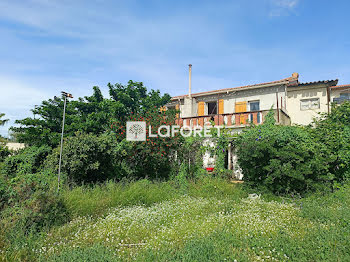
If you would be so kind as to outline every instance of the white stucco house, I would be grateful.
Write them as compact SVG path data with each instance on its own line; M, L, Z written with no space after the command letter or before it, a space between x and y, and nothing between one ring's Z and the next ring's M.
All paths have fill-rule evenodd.
M216 125L231 128L233 132L239 132L251 122L258 124L263 123L266 115L272 108L277 124L286 125L307 125L312 123L313 118L317 117L319 113L326 113L330 111L332 102L338 103L346 100L350 100L350 85L337 86L338 80L327 80L303 83L299 83L299 73L294 73L289 77L283 79L270 82L244 86L221 89L197 93L191 93L191 65L190 65L189 88L189 94L172 97L171 101L167 104L167 108L177 108L180 112L176 123L181 126L184 125L194 128L201 126L212 119ZM235 169L235 155L228 149L228 169ZM205 159L205 165L213 161L209 159Z

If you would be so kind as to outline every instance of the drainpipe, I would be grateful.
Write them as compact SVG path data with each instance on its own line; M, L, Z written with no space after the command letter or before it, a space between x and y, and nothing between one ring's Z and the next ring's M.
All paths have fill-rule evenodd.
M276 93L277 108L277 120L278 124L280 121L279 118L280 120L279 113L279 107L278 94L278 90Z
M281 109L283 109L283 99L281 95Z
M327 105L328 115L330 112L330 89L327 85Z

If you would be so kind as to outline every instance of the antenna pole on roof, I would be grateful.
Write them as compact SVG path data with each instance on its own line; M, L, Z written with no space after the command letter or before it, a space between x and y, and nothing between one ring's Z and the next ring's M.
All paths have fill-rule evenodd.
M189 98L191 98L191 80L192 68L192 64L189 64Z

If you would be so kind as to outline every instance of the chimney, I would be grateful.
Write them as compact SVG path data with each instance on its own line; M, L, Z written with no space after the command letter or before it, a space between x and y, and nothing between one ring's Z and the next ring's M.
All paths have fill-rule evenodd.
M189 98L191 98L191 80L192 66L193 65L189 64Z
M297 72L294 72L292 75L292 77L298 79L299 75Z

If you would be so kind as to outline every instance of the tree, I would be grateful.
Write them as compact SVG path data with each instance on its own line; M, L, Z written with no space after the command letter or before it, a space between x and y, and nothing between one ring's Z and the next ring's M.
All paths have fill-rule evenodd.
M117 119L124 122L134 113L146 113L150 108L163 106L170 100L170 96L166 94L162 96L159 91L151 90L149 93L142 82L137 82L129 81L127 85L116 84L114 85L108 84L110 98L104 98L100 89L96 86L93 87L93 94L73 101L67 101L66 112L65 137L73 136L78 131L98 135L103 133L109 129L110 119ZM62 120L64 97L55 97L46 101L43 101L41 105L31 111L38 117L34 118L29 117L15 122L21 126L11 128L19 142L25 143L29 145L48 145L54 148L59 144L62 125Z
M168 177L174 161L174 152L179 148L182 137L177 134L176 136L170 138L168 137L151 137L147 136L149 132L148 126L151 126L154 134L160 125L170 125L175 123L176 111L172 110L162 111L159 107L155 106L153 108L149 108L147 111L141 110L137 113L133 113L127 120L132 121L145 121L147 126L146 130L146 141L126 141L126 129L125 122L118 119L112 120L111 127L115 134L116 140L121 145L123 145L123 152L125 152L125 163L132 171L132 176L136 178L146 178L144 177L163 179ZM135 128L134 132L138 132L142 130Z
M1 119L2 118L6 115L4 113L0 113L0 122L0 126L3 126L7 121L8 123L9 119Z

